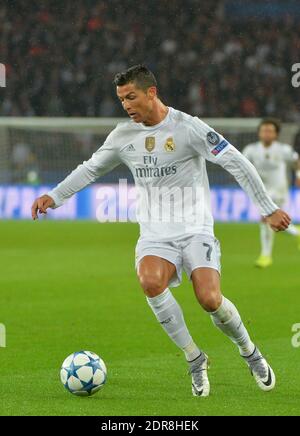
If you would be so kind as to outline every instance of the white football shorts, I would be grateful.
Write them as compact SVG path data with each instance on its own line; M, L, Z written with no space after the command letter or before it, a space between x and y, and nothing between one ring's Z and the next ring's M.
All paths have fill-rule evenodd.
M197 268L203 267L215 269L221 274L221 252L219 240L211 236L201 235L191 235L184 239L167 242L158 242L145 240L141 238L138 241L136 248L136 260L135 265L137 269L139 263L144 257L149 255L159 257L165 259L176 266L176 272L170 281L169 286L172 287L176 287L180 285L182 280L182 270L184 269L189 279L191 279L192 272Z

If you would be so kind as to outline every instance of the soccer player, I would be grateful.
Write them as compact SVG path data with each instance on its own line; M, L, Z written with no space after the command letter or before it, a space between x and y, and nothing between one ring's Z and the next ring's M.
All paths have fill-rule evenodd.
M282 208L287 201L289 189L289 171L293 166L296 171L296 184L300 186L300 163L299 156L290 145L279 142L278 139L281 127L279 120L271 118L263 120L260 124L258 130L259 142L247 145L243 151L244 156L255 166L266 187L268 193L274 202ZM261 253L255 264L257 267L266 268L273 264L272 255L274 240L274 233L263 216L260 225ZM300 248L300 232L296 226L291 224L286 231L294 236L298 238L299 250Z
M32 216L34 220L38 218L38 213L46 213L48 208L57 208L73 195L122 162L130 168L140 193L137 210L140 226L141 235L136 248L136 267L139 280L148 302L157 319L167 334L183 352L188 363L192 381L192 395L207 397L210 391L208 375L208 358L204 351L198 347L191 337L180 307L169 288L180 285L183 268L191 280L198 302L210 316L214 324L237 346L239 353L249 367L259 387L266 392L275 387L275 375L269 364L252 341L235 305L221 294L220 275L220 245L214 235L209 186L205 161L208 160L222 166L232 174L254 201L274 231L283 231L290 225L290 217L275 204L267 193L255 168L234 146L199 119L165 105L159 97L155 76L144 65L138 65L116 75L114 81L118 98L131 120L119 124L108 136L104 143L89 160L80 165L63 181L49 193L36 199L32 207ZM178 219L180 202L178 194L174 211L167 221L157 213L157 208L166 209L164 187L177 193L187 192L184 217Z

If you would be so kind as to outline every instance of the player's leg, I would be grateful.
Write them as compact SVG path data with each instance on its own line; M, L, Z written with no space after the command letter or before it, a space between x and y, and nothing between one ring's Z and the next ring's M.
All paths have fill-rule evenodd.
M199 356L201 352L192 339L185 322L182 311L179 305L168 287L170 282L176 271L176 267L171 262L157 256L147 255L141 259L138 265L137 272L140 284L146 296L149 305L160 323L166 332L179 348L183 350L188 361L192 361Z
M193 271L191 276L196 298L205 311L209 313L214 324L238 346L240 354L243 356L248 356L252 354L255 348L236 308L231 301L230 301L222 295L220 287L220 276L217 270L210 268L198 268Z
M260 225L260 231L261 249L261 253L255 264L257 267L262 268L266 268L272 265L273 261L272 262L272 257L274 241L274 236L275 236L274 232L268 224L264 218L262 218Z
M254 350L254 346L235 306L226 298L222 295L220 282L221 260L221 253L219 241L212 237L197 235L189 240L183 251L184 268L192 281L196 297L198 301L205 311L209 313L215 325L233 341L239 348L240 354L244 356L252 354Z
M221 270L220 261L221 254L219 242L212 238L208 238L198 235L191 240L184 249L183 257L185 270L192 281L196 297L199 303L210 316L215 326L225 334L238 348L241 356L245 359L253 374L260 388L264 390L270 390L274 388L275 384L275 376L271 368L253 343L237 309L234 304L221 294L220 273Z
M233 303L221 294L220 285L220 277L218 271L210 268L198 268L192 272L192 281L196 296L201 305L210 315L214 325L226 335L238 347L240 354L245 360L255 378L257 383L262 390L268 391L274 388L276 383L274 372L252 341L237 309Z
M140 283L146 295L148 303L159 322L168 335L184 353L190 367L190 371L192 375L200 373L202 379L202 368L203 362L206 362L206 356L197 346L194 342L188 330L180 307L168 287L171 280L176 274L176 269L175 265L165 259L151 255L147 255L140 260L137 266L137 272ZM194 395L201 396L209 396L209 386L208 379L194 392L193 390Z

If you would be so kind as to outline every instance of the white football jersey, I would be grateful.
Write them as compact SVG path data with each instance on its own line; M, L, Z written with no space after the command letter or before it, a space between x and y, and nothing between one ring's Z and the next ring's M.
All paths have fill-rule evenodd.
M246 146L243 153L253 164L257 170L263 181L270 196L276 201L280 203L284 202L287 196L289 187L289 170L292 164L296 162L299 159L298 155L290 145L274 141L270 147L266 147L260 142L259 142Z
M167 115L158 125L147 126L142 123L136 123L132 120L120 123L108 136L105 142L93 155L91 159L81 165L53 190L49 194L54 200L56 208L62 205L66 199L123 162L132 172L138 192L137 213L142 238L152 241L167 241L184 238L189 235L200 234L214 236L209 185L206 167L206 160L219 164L232 173L260 209L262 215L267 215L272 213L278 208L267 195L264 187L255 169L246 158L220 135L198 118L169 107Z
M146 239L159 240L166 239L166 240L183 238L190 234L206 234L213 235L213 220L211 209L210 193L205 161L205 157L217 161L218 157L211 153L212 149L224 140L224 153L229 145L226 141L198 119L170 107L166 118L160 123L154 126L147 126L130 121L120 125L111 139L112 143L118 150L120 158L132 172L139 195L138 201L137 216L141 229L141 236ZM213 135L211 144L206 138L209 132ZM201 207L197 211L197 205Z

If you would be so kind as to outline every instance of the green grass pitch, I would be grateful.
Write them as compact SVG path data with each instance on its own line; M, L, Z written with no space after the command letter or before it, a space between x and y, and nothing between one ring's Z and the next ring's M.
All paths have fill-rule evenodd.
M277 389L271 393L263 393L258 389L245 364L239 357L233 344L213 327L209 317L196 302L190 283L185 279L181 287L173 290L184 311L186 321L196 342L206 351L212 362L210 373L211 396L206 399L192 397L187 367L181 354L161 329L147 305L138 284L134 268L134 250L139 228L133 224L102 224L87 222L52 222L41 220L37 222L2 222L0 228L1 289L0 320L7 328L7 348L0 348L1 415L173 415L300 415L299 367L300 350L291 346L292 325L300 322L299 252L295 240L287 234L276 235L275 265L267 270L255 270L253 263L259 250L257 225L216 224L216 235L221 240L223 272L222 287L224 294L235 302L254 339L271 363L277 375ZM64 389L59 380L60 365L66 356L81 349L93 350L103 358L108 368L108 383L95 397L81 398L73 396Z

